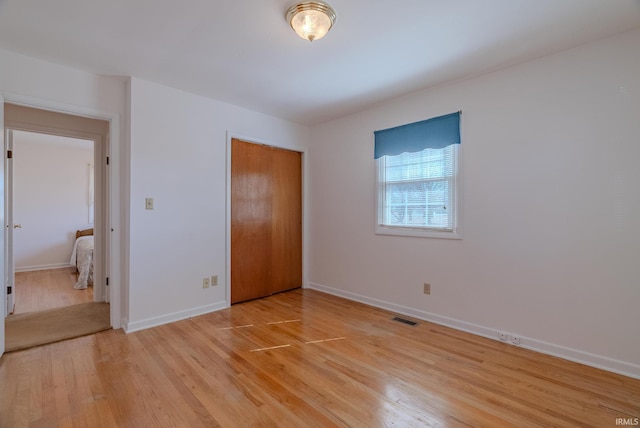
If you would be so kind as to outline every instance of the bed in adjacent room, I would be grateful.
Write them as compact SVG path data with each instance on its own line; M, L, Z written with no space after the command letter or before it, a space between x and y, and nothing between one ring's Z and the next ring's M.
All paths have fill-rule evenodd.
M86 289L88 286L93 284L93 278L94 240L93 229L86 229L76 231L76 239L71 256L70 263L72 266L76 266L79 274L78 279L74 286L75 289Z

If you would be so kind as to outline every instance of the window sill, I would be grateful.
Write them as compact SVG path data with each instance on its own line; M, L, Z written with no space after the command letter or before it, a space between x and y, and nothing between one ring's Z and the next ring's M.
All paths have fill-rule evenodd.
M454 239L461 240L462 236L459 230L455 231L445 231L434 229L413 228L407 227L397 227L380 225L376 225L375 230L375 234L380 235L391 235L398 236L419 237L427 238L448 239Z

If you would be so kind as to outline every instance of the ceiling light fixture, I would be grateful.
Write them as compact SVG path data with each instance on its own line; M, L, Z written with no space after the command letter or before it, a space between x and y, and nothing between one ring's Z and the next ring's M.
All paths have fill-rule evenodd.
M334 24L336 19L336 13L328 4L317 1L308 1L293 5L287 10L286 19L294 31L302 38L311 41L318 40L325 36Z

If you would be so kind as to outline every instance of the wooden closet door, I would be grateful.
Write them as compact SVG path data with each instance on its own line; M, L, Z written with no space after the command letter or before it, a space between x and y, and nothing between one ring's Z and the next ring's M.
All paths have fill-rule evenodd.
M270 274L271 230L270 226L272 182L270 175L270 151L269 147L246 143L235 139L232 142L231 177L231 304L260 297L270 294L270 285L268 281Z
M302 193L301 154L297 152L273 148L271 159L273 188L272 199L271 235L272 265L271 292L274 293L301 287L302 283Z
M297 152L283 150L233 139L231 159L231 304L267 296L277 292L300 287L302 283L302 258L301 254L302 234L301 222L302 214L301 155Z

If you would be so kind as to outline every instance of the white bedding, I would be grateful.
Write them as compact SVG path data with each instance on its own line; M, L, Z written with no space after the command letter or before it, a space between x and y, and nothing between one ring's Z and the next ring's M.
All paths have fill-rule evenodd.
M70 261L70 264L76 266L79 272L78 280L74 286L75 289L86 289L89 284L93 284L93 264L94 242L94 236L83 236L76 239L73 249Z

